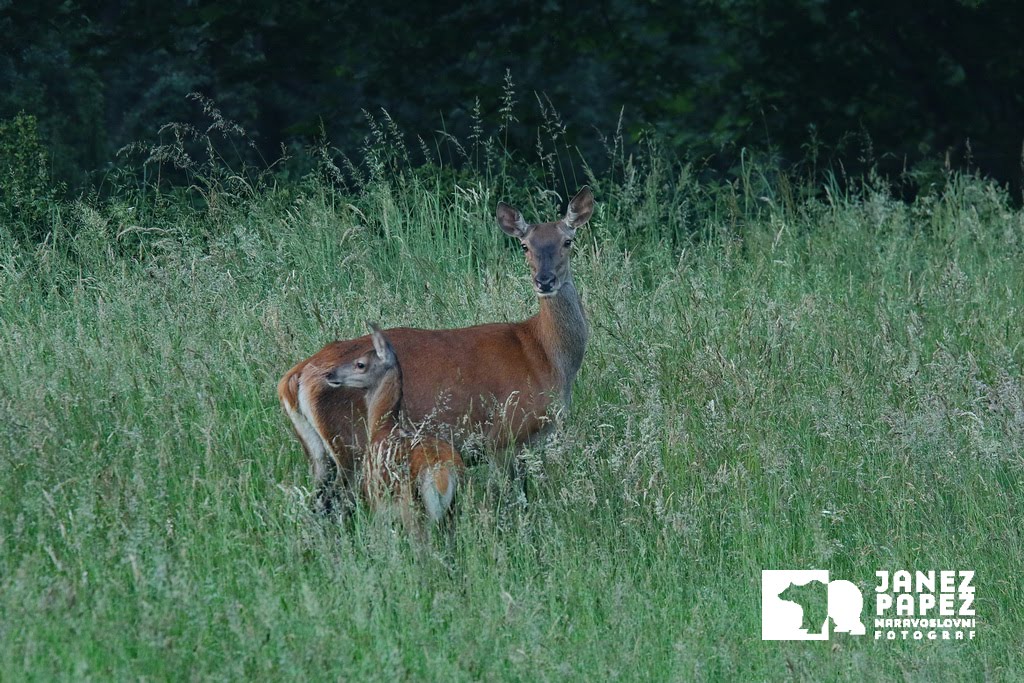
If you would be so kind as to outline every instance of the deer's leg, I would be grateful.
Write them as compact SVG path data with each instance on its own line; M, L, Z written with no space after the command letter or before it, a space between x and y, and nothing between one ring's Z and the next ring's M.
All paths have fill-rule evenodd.
M395 498L398 506L402 523L407 534L421 544L427 540L426 531L427 525L421 517L414 501L411 482L405 481L401 486Z
M306 453L311 467L314 479L314 504L317 509L326 513L330 512L333 507L333 490L338 473L338 469L322 439L311 423L297 409L289 408L287 412L295 430L296 434Z
M521 455L522 448L542 448L554 426L551 418L543 414L537 415L535 411L520 409L516 406L507 406L503 421L495 424L501 427L501 431L492 431L489 437L494 447L495 461L499 469L514 486L515 490L522 494L522 500L526 501L528 492L528 468Z

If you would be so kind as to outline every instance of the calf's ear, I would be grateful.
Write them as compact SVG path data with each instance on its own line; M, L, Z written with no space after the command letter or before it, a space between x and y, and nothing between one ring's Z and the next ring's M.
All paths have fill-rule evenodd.
M371 330L371 336L377 356L381 361L388 362L392 362L395 357L394 351L390 344L380 329L378 325L368 321L367 323Z

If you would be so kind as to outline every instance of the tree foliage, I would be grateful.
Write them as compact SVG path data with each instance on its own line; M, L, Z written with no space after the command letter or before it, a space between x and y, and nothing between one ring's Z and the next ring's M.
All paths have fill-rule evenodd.
M601 166L603 134L613 132L620 117L630 142L652 130L681 156L729 161L740 147L767 150L785 162L881 163L895 170L952 154L955 164L967 157L981 170L1005 180L1019 180L1024 123L1024 47L1017 28L1024 23L1024 5L1013 0L960 0L867 2L850 0L742 0L659 2L550 0L539 4L497 2L355 2L236 0L103 3L89 0L24 4L0 0L0 83L0 120L23 111L37 117L58 177L78 183L109 168L123 144L153 138L159 126L169 121L197 122L201 114L184 97L193 90L213 99L228 117L241 123L269 159L281 144L306 144L324 131L333 144L347 153L358 148L369 130L363 112L386 110L405 130L428 138L439 128L464 137L481 125L498 128L508 121L505 75L509 72L521 100L516 124L504 132L511 150L532 150L537 130L567 124L568 138L591 164Z

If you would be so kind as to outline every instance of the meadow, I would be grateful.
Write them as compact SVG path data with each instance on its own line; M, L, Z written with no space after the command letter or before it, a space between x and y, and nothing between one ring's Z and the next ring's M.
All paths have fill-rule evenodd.
M529 502L484 495L495 472L486 463L475 466L452 541L418 545L390 525L360 512L347 523L310 513L311 473L274 393L277 380L291 365L333 339L362 335L367 317L388 326L453 327L532 316L537 307L518 246L495 226L497 200L511 200L529 220L552 220L581 182L518 184L431 168L380 174L352 191L316 179L200 187L201 207L182 194L132 194L62 203L49 213L49 237L38 243L0 232L0 680L1018 680L1024 677L1024 542L1024 215L996 184L952 173L908 203L896 199L879 178L801 190L776 174L748 172L733 183L712 183L654 160L590 180L599 204L592 222L577 235L572 269L593 329L571 410L546 446L522 453L530 472ZM772 568L824 568L871 593L876 569L975 569L978 634L972 642L878 642L835 634L830 642L761 642L760 572Z

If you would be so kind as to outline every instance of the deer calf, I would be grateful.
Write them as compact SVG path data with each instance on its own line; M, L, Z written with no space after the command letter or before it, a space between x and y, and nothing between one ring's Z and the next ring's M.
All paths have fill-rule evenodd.
M412 524L415 497L432 523L440 522L450 514L460 479L464 478L464 464L459 454L448 442L425 435L411 435L401 428L402 371L395 351L378 327L371 324L373 349L350 362L337 366L324 375L324 383L331 388L345 387L364 391L369 433L365 455L362 460L362 495L372 509L377 509L391 500L397 501L403 518L408 525Z

